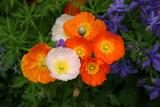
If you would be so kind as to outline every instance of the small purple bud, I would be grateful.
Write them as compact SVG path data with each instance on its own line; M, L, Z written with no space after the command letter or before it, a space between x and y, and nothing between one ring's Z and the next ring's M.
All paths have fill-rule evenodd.
M57 42L56 47L65 47L65 43L63 39L61 39Z

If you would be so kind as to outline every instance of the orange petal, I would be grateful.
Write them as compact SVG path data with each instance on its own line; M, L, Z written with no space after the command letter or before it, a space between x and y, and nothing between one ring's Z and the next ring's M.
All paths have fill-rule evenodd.
M51 48L47 46L49 45L41 43L37 45L36 45L29 50L29 52L30 56L34 59L40 58L46 56L48 52Z
M70 48L74 50L77 48L80 48L84 50L84 55L79 57L83 60L91 56L91 55L93 51L93 47L91 42L82 38L75 37L73 38L68 39L65 41L66 47Z
M82 12L78 14L77 14L74 19L69 20L65 22L64 26L64 30L68 37L79 37L92 41L94 41L95 37L100 33L98 32L102 32L106 31L106 27L103 21L99 20L100 19L95 19L95 16L92 14L88 12ZM82 26L83 28L85 33L82 36L82 33L81 35L79 31Z
M21 66L23 75L28 79L33 82L39 82L44 84L48 83L52 81L55 81L55 79L50 76L50 71L48 70L47 65L45 67L45 62L43 62L48 53L51 48L49 47L47 46L49 45L43 44L37 44L37 45L30 49L29 53L24 55L21 62Z
M93 26L94 26L94 28L97 28L98 32L103 32L107 30L107 29L105 24L102 20L98 19L96 20L95 21L95 22ZM95 30L96 30L97 29L95 29Z
M101 59L105 62L109 64L111 64L116 61L117 61L124 56L125 51L123 39L119 36L111 33L112 32L104 32L102 33L97 37L95 42L94 43L94 53L96 58L100 58ZM107 41L111 43L113 45L110 47L108 47L108 50L111 49L111 52L102 52L101 48L100 50L101 46L100 45L103 41Z
M64 24L63 29L64 27L65 33L66 33L68 37L82 37L80 36L79 36L77 28L78 28L77 24L75 24L75 21L71 19L71 20L66 21Z
M93 86L97 86L102 84L106 79L106 75L107 75L109 71L109 68L108 64L107 64L103 62L104 63L99 63L99 61L102 62L100 59L94 58L89 58L87 59L83 62L83 63L81 67L81 69L80 73L83 81L87 84ZM90 63L90 62L94 63L93 62L97 64L99 69L98 70L96 73L97 74L89 74L86 68L88 63Z
M81 12L81 13L75 16L75 22L76 20L78 25L79 25L83 23L94 23L95 17L95 16L88 12Z

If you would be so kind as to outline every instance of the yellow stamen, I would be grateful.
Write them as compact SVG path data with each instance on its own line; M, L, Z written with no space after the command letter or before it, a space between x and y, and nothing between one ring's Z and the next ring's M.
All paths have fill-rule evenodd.
M109 41L104 41L100 43L100 50L104 53L111 53L113 50L113 44Z
M74 50L77 54L80 58L81 57L85 56L85 49L82 47L77 47L75 48L74 49Z
M45 68L47 67L44 56L43 59L42 57L39 61L39 67L44 68Z
M88 63L86 67L86 69L87 73L93 75L97 73L99 69L99 68L98 64L94 63Z
M67 73L69 68L69 66L67 62L68 61L63 60L60 60L56 61L53 65L53 67L55 67L57 73L60 74Z

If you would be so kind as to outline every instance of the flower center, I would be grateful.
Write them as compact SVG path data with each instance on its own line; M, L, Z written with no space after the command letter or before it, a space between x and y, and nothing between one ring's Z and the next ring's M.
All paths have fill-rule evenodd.
M78 33L82 36L87 36L89 33L91 29L90 25L86 23L82 24L78 27Z
M100 50L104 53L111 53L113 50L113 44L111 42L107 41L103 41L100 45Z
M74 49L75 53L76 52L79 57L81 57L85 56L85 49L81 47L77 47L75 48Z
M68 61L63 60L59 60L53 64L53 68L54 66L56 71L58 74L63 74L68 72L69 66L67 62Z
M80 26L78 29L79 34L82 36L86 34L86 31L84 26Z
M41 58L39 62L39 67L43 68L47 67L45 60L45 58Z
M99 68L98 64L97 64L93 62L89 63L88 63L86 67L86 69L87 73L93 75L97 73L99 69Z

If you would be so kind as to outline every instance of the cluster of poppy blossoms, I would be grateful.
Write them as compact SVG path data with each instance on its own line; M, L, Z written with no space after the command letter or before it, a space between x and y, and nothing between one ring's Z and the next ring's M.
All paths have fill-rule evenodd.
M56 21L52 29L52 40L57 42L57 46L53 48L50 47L46 44L38 44L29 50L29 52L23 56L21 64L22 70L23 75L30 80L34 82L39 82L45 84L57 80L67 81L76 78L79 74L84 82L89 85L94 86L101 85L105 81L110 70L109 65L117 61L124 56L125 51L123 39L118 35L107 31L107 27L105 26L104 22L96 18L93 14L86 12L82 12L73 16L65 14L61 15Z

